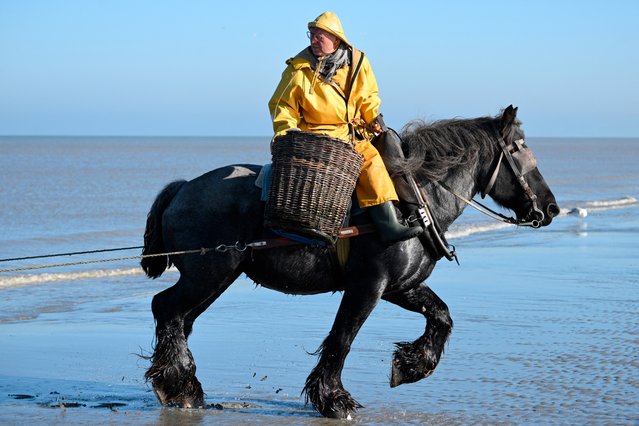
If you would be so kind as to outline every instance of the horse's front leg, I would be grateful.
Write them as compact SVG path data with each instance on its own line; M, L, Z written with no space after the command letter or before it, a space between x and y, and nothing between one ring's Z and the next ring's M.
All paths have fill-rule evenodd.
M396 344L397 348L393 356L391 372L391 388L402 384L416 382L431 375L438 364L446 342L451 332L453 324L447 305L426 285L422 284L407 291L382 296L384 299L405 309L423 314L427 320L425 333L414 342L404 342Z
M323 416L331 418L350 419L359 408L363 407L344 389L341 379L341 375L345 360L354 339L363 324L379 301L383 292L381 283L372 284L349 287L344 293L333 327L317 352L320 356L318 363L307 379L303 392L306 394L306 401L312 405Z

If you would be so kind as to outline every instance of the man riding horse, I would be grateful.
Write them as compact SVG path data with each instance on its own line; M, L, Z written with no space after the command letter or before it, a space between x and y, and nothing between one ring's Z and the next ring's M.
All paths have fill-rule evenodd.
M146 376L161 404L190 408L206 406L204 390L196 375L196 365L188 343L195 321L243 274L260 286L289 294L309 295L330 292L344 292L332 327L316 353L319 361L308 376L303 390L307 401L323 416L344 419L351 418L361 406L345 389L341 374L355 337L381 299L423 316L427 323L422 335L412 342L400 342L392 356L390 383L392 387L425 379L436 369L453 326L447 305L425 284L441 256L413 237L422 232L422 227L403 227L397 221L392 203L398 198L380 155L370 143L378 113L377 87L367 59L347 42L337 16L327 12L309 24L311 45L290 61L270 104L276 135L282 135L296 128L307 132L324 133L354 145L366 160L355 191L361 206L368 207L384 241L404 241L386 245L370 234L351 239L350 254L344 267L337 266L328 248L318 245L295 246L261 249L257 241L264 233L265 207L254 177L264 168L253 164L235 164L218 168L189 181L178 180L168 184L157 196L147 216L142 265L148 277L157 278L172 264L180 273L176 284L155 295L152 302L156 342ZM489 195L498 205L515 213L516 218L503 218L513 225L537 227L548 226L560 211L555 198L536 165L532 152L526 147L516 108L508 106L496 117L444 120L430 124L416 123L405 128L402 138L408 156L396 171L394 163L386 163L394 175L401 174L423 199L433 199L431 226L425 227L431 235L438 222L442 233L458 218L475 194ZM422 201L407 199L404 186L398 181L395 187L407 204L422 205ZM195 254L177 255L181 250L199 248ZM361 225L364 218L353 218L354 225Z
M308 24L310 44L294 57L287 60L287 67L283 72L281 80L268 104L276 137L292 131L306 131L326 134L354 145L354 149L363 156L364 162L356 186L356 195L359 206L367 209L383 241L389 243L410 239L422 233L422 227L406 227L398 221L393 203L399 201L395 188L378 150L371 144L371 139L385 130L380 123L379 109L381 101L378 95L377 82L367 57L348 42L337 14L326 11Z

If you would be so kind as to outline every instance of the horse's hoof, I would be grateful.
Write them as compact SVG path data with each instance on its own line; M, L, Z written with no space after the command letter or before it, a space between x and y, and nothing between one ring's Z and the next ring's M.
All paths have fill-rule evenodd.
M155 387L153 387L153 390L156 397L160 403L160 404L165 405L169 404L168 403L168 399L165 393L159 389Z
M194 377L191 383L186 386L187 391L181 392L178 393L175 389L169 389L170 393L162 386L157 382L153 384L153 390L158 400L163 406L185 408L189 409L194 408L202 408L206 406L205 399L205 395L198 380Z
M355 416L355 412L350 410L344 409L346 410L335 410L331 409L324 412L320 413L325 417L333 419L349 420L353 420Z
M183 401L180 405L181 408L192 409L201 408L205 407L205 401L202 399L196 398L198 399L188 399Z
M393 388L406 383L414 383L429 376L434 372L436 365L428 356L425 351L411 343L400 343L395 345L399 348L394 352L391 364L391 375L390 386Z
M390 388L394 388L404 383L402 374L400 370L395 364L392 360L391 365L391 371Z
M321 415L328 418L346 420L351 420L355 418L357 409L364 407L351 397L349 393L342 389L341 392L337 392L338 395L333 394L331 398L323 405L317 408Z
M202 408L206 406L205 399L205 395L202 388L200 383L194 376L190 387L190 391L182 397L181 406L184 408Z

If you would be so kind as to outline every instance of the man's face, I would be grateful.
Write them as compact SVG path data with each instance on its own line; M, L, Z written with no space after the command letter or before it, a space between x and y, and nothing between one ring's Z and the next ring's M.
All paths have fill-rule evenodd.
M327 32L321 29L317 28L312 28L309 32L310 42L311 42L310 46L312 51L314 55L318 57L322 57L328 55L332 53L336 50L339 45L340 41L338 38Z

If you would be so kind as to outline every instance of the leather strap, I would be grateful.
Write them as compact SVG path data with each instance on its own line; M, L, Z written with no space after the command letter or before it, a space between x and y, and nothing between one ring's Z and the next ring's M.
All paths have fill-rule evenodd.
M352 88L352 85L360 71L363 61L365 54L357 49L353 48L352 51L352 57L350 73L347 82L346 86L347 90L347 101L350 97L350 93Z
M486 194L488 194L492 189L495 183L497 177L499 173L499 171L504 154L502 150L497 165L495 168L493 173L488 183L481 193L481 198L484 199Z
M247 247L258 250L297 245L303 245L303 243L283 237L274 237L252 242L247 244ZM362 225L353 226L342 228L340 231L338 237L340 239L350 238L371 233L376 232L375 227L371 224L364 224Z

